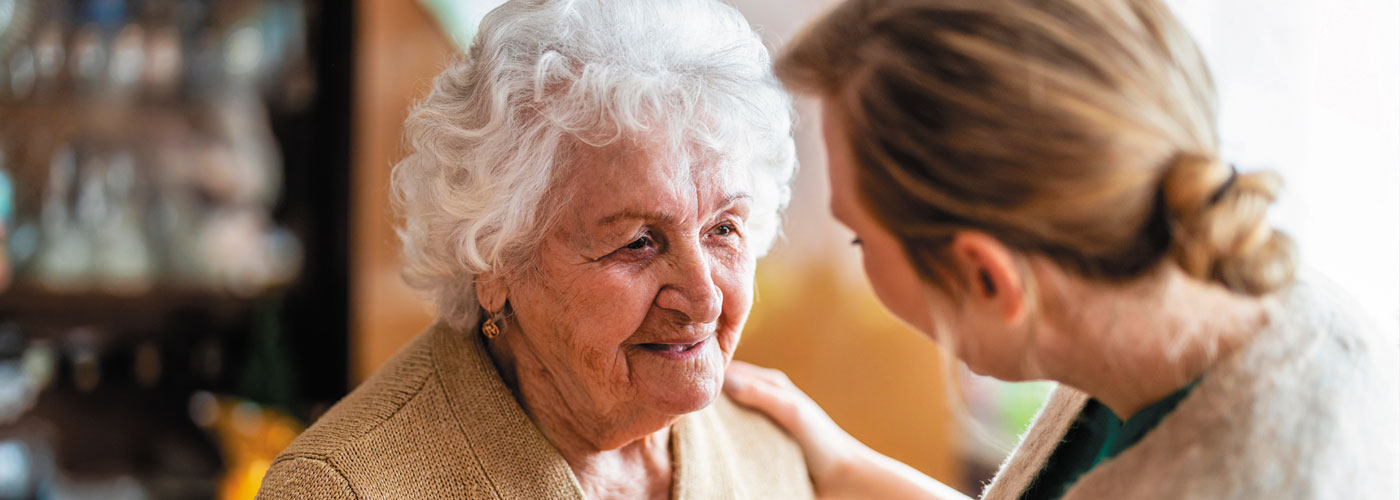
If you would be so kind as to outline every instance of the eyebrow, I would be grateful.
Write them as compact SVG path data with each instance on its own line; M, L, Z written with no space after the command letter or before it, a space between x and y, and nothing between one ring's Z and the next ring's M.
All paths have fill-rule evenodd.
M602 218L596 222L596 226L606 226L627 220L649 220L667 223L676 222L676 216L652 211L625 209ZM720 209L716 212L722 212L730 209L742 201L751 202L753 197L745 192L726 196L720 203Z

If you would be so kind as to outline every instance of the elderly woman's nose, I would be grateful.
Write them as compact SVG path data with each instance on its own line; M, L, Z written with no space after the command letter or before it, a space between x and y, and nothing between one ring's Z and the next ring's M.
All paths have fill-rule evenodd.
M717 320L721 312L723 295L714 278L712 264L708 256L698 249L682 252L673 259L672 272L658 294L656 301L657 306L683 314L691 323L711 323Z

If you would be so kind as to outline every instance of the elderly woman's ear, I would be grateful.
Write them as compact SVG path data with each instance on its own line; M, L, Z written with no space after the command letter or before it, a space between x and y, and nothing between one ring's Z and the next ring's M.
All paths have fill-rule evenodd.
M490 314L499 311L505 306L508 297L509 289L504 279L489 272L476 275L474 284L477 300L481 307Z

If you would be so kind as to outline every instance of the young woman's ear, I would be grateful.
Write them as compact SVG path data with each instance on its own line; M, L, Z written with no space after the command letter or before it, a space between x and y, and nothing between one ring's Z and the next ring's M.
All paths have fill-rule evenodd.
M509 291L504 279L490 272L476 275L474 284L477 300L482 309L489 312L497 312L502 310L506 303Z
M952 262L962 280L969 288L963 299L986 309L1008 324L1022 321L1027 309L1024 293L1024 282L1012 251L991 236L977 231L960 231L953 239L950 250Z

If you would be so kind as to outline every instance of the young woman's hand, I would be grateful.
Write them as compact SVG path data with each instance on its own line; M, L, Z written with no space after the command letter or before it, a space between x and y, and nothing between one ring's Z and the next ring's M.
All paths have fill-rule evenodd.
M868 498L892 498L967 499L964 495L906 465L872 450L841 429L817 404L798 388L780 371L760 367L734 360L727 372L724 390L734 401L766 414L795 439L803 450L817 496L823 499Z

